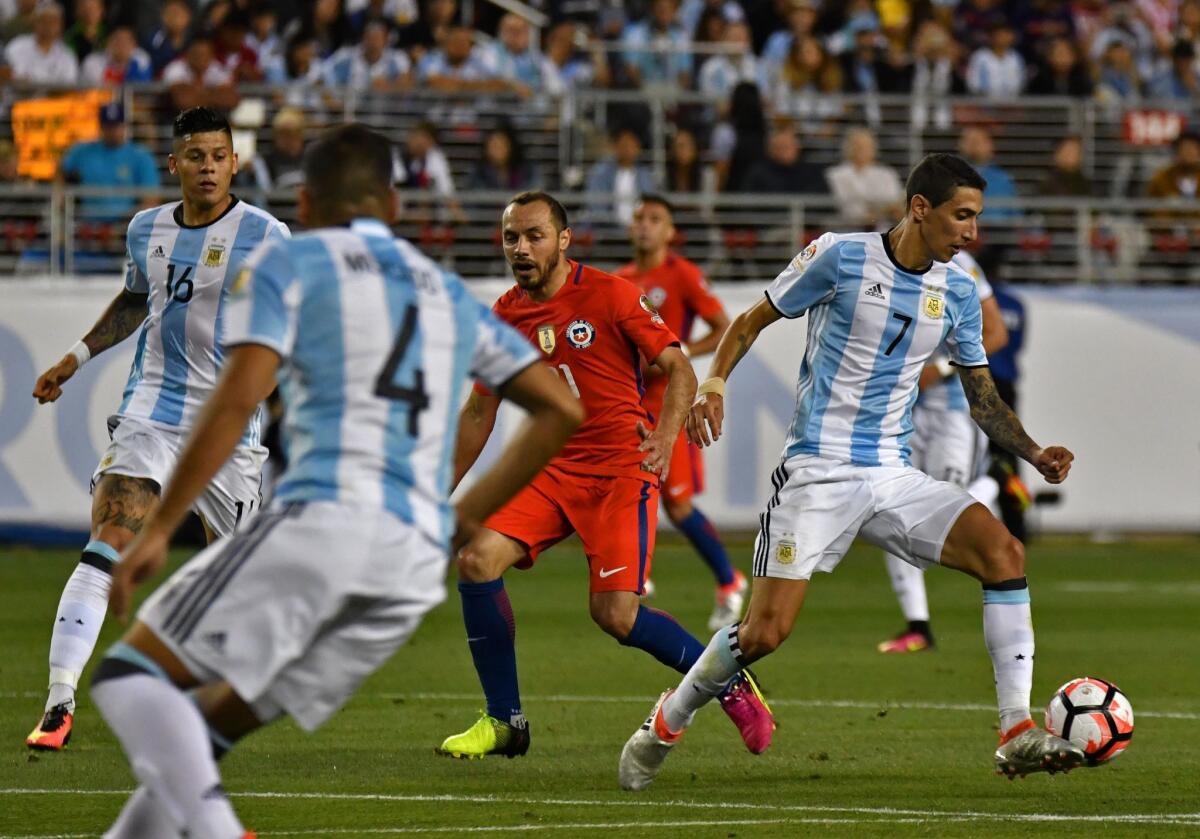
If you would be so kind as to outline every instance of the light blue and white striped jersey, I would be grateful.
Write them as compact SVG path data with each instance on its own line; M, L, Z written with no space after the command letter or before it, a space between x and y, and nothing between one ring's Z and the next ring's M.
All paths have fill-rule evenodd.
M795 413L784 455L812 454L857 465L909 465L911 451L908 442L913 429L911 413L921 369L943 342L953 363L965 366L982 366L988 363L982 347L980 306L974 280L950 263L934 263L925 273L913 273L896 265L884 233L825 234L802 251L765 291L769 302L783 315L792 319L808 313L807 344L800 369Z
M401 50L385 48L381 56L373 63L369 62L362 46L348 46L340 49L324 63L324 79L326 86L336 88L352 88L362 90L369 89L374 82L380 79L390 82L398 81L410 72L412 64L407 54Z
M537 349L472 296L456 276L442 270L407 241L394 238L384 223L362 218L347 228L327 228L266 245L252 255L238 281L225 319L224 346L254 343L274 349L283 360L278 379L284 403L282 434L288 464L274 494L282 502L323 500L386 509L439 544L447 544L454 526L448 501L459 404L469 377L496 389L540 358Z
M916 404L924 410L965 412L969 414L970 408L960 379L955 375L946 378L921 390ZM995 295L982 269L974 258L965 251L960 251L951 261L952 265L964 271L975 281L979 298L981 303ZM944 353L935 354L935 358Z
M182 202L173 202L135 214L127 230L126 290L149 295L149 313L139 332L135 355L118 414L176 428L188 429L216 383L223 355L217 343L229 289L244 260L253 249L265 241L287 239L289 229L269 213L236 199L223 215L205 226L184 225ZM260 445L261 415L255 414L242 441L248 445Z

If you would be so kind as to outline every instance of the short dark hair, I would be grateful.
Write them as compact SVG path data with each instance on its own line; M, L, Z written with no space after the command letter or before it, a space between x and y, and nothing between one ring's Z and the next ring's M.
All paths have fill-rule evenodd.
M331 127L322 132L305 153L302 166L305 186L315 202L326 206L344 203L353 204L366 195L384 196L391 187L393 164L392 145L385 136L360 123L350 123Z
M540 190L529 190L517 194L510 200L509 205L527 205L532 203L541 202L548 206L552 220L558 233L569 227L567 212L561 202L548 193Z
M1200 132L1192 131L1183 131L1178 135L1173 143L1173 147L1177 152L1182 144L1189 143L1200 144Z
M646 204L649 203L656 204L664 208L673 219L675 212L675 207L664 195L657 193L646 193L639 196L638 203Z
M967 161L955 154L943 153L934 153L926 156L911 172L906 183L906 201L911 205L912 198L918 194L923 195L935 207L940 205L952 197L958 188L963 187L985 190L988 182Z
M200 106L184 110L177 115L173 123L173 136L176 141L188 135L209 132L222 132L229 136L232 142L232 130L227 118L219 112L209 107Z

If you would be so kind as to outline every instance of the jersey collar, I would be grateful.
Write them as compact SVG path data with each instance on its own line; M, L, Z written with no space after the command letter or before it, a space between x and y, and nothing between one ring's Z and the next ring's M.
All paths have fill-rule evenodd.
M896 228L892 228L887 231L880 234L884 251L889 260L896 268L905 273L910 275L919 276L926 274L936 264L932 261L926 266L920 270L911 269L900 264L897 260L890 244L889 235Z
M373 218L364 217L355 219L350 224L350 229L361 234L366 235L381 236L391 238L392 234L388 226L380 220Z
M230 194L232 200L226 209L222 212L220 216L205 224L197 225L189 225L184 223L183 206L182 201L176 206L173 212L173 218L175 222L180 228L187 229L202 229L214 225L226 217L240 202L236 195Z

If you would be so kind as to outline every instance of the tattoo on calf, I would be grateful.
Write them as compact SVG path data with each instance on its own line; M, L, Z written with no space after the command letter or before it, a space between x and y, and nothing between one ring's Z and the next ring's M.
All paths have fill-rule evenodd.
M985 367L975 368L960 368L960 376L971 411L972 418L991 440L1004 448L1025 459L1031 460L1038 447L1025 431L1018 417L999 395L989 369Z
M158 500L159 493L155 483L147 479L110 474L103 477L97 488L93 509L93 526L110 525L126 529L138 533Z

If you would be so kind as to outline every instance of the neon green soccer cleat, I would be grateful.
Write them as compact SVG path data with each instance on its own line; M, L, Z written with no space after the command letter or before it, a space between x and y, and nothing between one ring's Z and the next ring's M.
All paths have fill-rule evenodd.
M510 758L525 755L529 749L530 737L528 726L519 728L484 713L478 721L465 732L449 737L434 751L438 754L461 759L481 759L487 755L500 755Z

